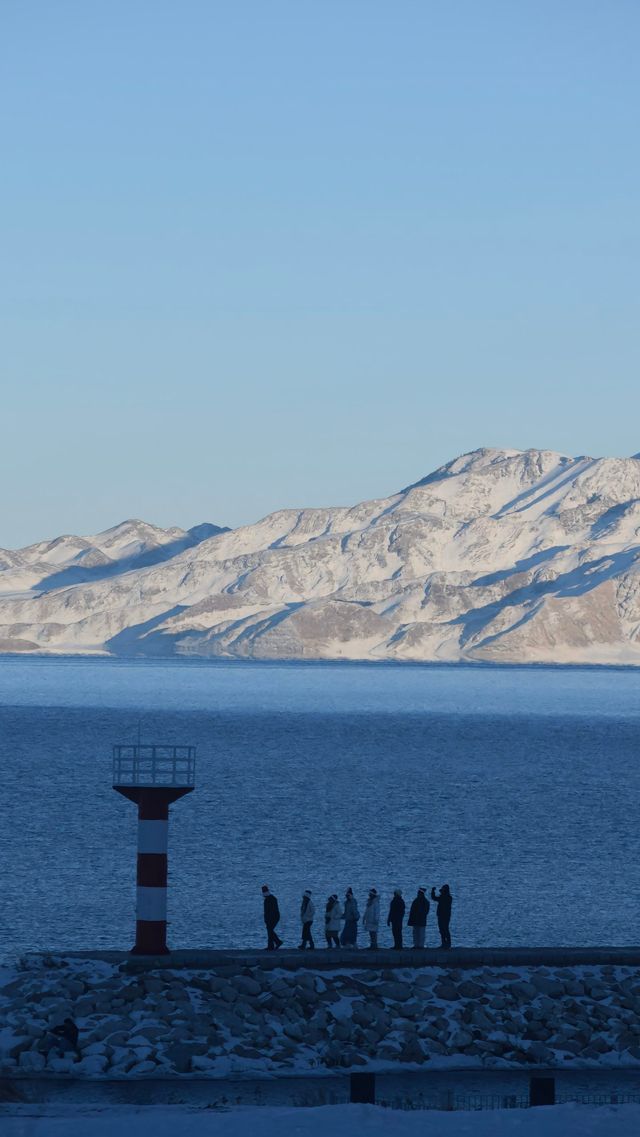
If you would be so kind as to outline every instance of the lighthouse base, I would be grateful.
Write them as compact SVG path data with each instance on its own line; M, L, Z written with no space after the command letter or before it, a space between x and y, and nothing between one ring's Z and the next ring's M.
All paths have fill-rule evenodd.
M166 921L138 921L136 927L136 941L130 953L134 955L166 955L170 954L166 941Z

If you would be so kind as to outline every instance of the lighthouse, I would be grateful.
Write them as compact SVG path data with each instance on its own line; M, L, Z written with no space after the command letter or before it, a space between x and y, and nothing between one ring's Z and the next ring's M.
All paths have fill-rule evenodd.
M169 954L166 939L167 913L168 831L170 805L193 790L195 783L195 747L189 746L139 745L117 745L113 747L113 789L138 806L137 886L136 901L136 939L131 953L141 955Z

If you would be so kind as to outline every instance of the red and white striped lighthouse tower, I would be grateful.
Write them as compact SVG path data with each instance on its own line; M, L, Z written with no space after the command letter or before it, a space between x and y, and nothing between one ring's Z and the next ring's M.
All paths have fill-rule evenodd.
M136 941L131 953L143 955L169 954L166 939L167 914L168 822L170 805L194 789L195 781L195 747L183 746L117 745L113 749L113 788L138 806L137 898L136 905Z

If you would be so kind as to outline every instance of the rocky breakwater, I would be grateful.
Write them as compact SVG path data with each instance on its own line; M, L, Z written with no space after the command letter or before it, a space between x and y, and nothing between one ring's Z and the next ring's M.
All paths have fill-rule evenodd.
M254 967L231 974L189 970L159 970L134 974L103 963L52 958L5 976L0 993L0 1073L9 1076L44 1074L87 1076L218 1076L259 1071L278 1073L401 1066L471 1066L640 1065L640 975L635 968L619 966L560 968L534 967L445 970L437 968L356 971L267 971ZM70 1016L79 1027L78 1048L68 1046L52 1031Z

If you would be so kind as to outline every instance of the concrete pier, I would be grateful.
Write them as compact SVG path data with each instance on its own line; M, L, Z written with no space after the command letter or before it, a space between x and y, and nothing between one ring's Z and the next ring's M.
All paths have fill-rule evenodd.
M50 954L70 959L96 959L117 965L129 972L140 972L162 968L207 970L232 974L247 968L302 970L364 969L431 968L459 969L487 967L496 968L549 966L559 967L623 965L640 968L640 946L544 947L461 947L448 950L434 949L346 949L302 951L284 947L276 951L256 949L237 950L187 949L173 951L165 956L132 956L129 952L109 951L56 952Z

